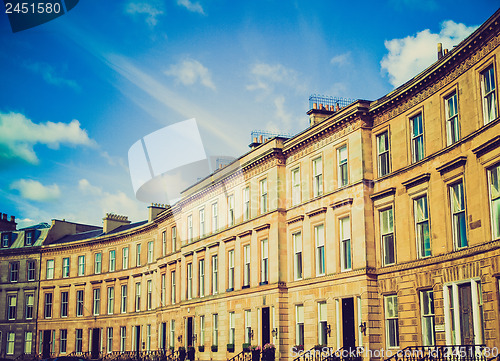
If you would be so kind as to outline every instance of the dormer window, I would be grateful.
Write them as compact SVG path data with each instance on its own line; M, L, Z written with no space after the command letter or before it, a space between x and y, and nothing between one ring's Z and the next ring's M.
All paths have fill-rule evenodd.
M25 244L26 246L30 246L33 245L34 233L34 231L26 231L25 234Z
M2 239L1 244L2 242L2 247L6 248L10 246L11 234L12 233L2 233Z

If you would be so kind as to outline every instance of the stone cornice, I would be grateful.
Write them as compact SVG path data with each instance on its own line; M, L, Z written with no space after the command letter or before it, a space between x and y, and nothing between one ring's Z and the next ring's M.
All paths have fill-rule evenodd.
M264 223L266 224L263 224L254 228L254 231L257 232L261 231L262 230L268 229L270 228L270 224L268 223Z
M430 178L430 173L424 173L417 176L403 182L402 183L403 186L407 189L411 188L418 185L422 183L428 182Z
M471 151L478 157L480 157L485 154L496 148L500 147L500 135L499 135L495 137L494 137L486 142L475 148Z
M330 204L330 207L334 209L347 205L351 205L353 202L353 198L347 198Z
M372 201L385 197L390 196L395 194L396 190L396 188L394 187L390 187L390 188L371 194L370 197L372 200Z
M242 232L238 234L237 235L238 238L240 238L244 237L248 235L251 235L253 231L250 229L251 230L247 230Z
M467 156L460 156L436 168L437 171L442 175L452 170L465 165L467 160Z
M305 217L303 216L305 215L298 215L300 216L296 216L287 220L287 224L291 224L297 222L303 221Z
M308 217L312 217L319 214L324 213L327 211L327 207L321 207L316 209L306 213L306 214Z

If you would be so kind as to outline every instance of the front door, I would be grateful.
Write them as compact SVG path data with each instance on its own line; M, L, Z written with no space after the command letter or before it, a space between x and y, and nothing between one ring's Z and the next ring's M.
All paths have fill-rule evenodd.
M51 330L44 330L43 333L42 355L42 357L43 359L50 358L50 352L51 334Z
M472 308L471 287L470 283L466 283L468 284L459 285L458 289L459 291L460 322L461 334L461 344L465 345L474 344L474 332L473 317Z
M346 298L342 300L342 319L343 341L343 346L344 350L347 350L355 348L355 328L354 305L354 298Z
M264 307L266 308L262 308L262 345L264 345L270 343L270 316L269 307Z
M97 359L99 358L100 348L100 328L93 328L92 331L92 338L91 357L93 359Z
M134 339L135 349L137 354L142 350L141 347L141 330L140 326L135 326L135 341Z
M167 346L166 344L167 338L166 339L167 333L167 325L164 321L161 326L162 334L161 343L161 347L164 351L165 350Z
M193 319L192 317L188 317L187 320L187 346L194 346L193 343Z

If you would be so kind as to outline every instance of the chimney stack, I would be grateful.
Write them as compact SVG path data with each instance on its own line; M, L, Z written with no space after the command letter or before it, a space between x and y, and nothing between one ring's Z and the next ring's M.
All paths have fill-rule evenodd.
M438 43L437 46L437 50L438 60L442 58L443 56L443 54L442 43Z
M111 213L107 213L105 218L104 216L103 221L103 231L104 233L108 233L117 228L123 225L127 225L131 223L131 221L129 221L127 216L116 215Z
M153 221L157 216L165 210L167 209L168 205L156 203L152 203L148 208L149 212L148 219L149 222Z
M1 214L0 223L0 231L15 231L17 228L17 224L15 221L15 216L11 216L9 221L8 219L8 215L4 213Z

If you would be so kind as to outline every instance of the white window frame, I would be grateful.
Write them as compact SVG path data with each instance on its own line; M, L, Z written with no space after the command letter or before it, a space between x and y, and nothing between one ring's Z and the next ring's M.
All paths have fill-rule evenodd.
M51 260L47 260L46 265L46 279L53 279L54 277L54 259L49 259Z
M122 314L127 313L127 305L128 289L128 285L121 285L121 292L120 307L120 311Z
M411 143L411 147L412 163L418 162L425 158L425 151L424 128L424 124L423 113L421 112L416 114L410 118ZM416 121L420 120L420 125L419 123L421 129L415 129ZM415 133L419 131L419 133Z
M468 245L467 222L466 217L466 210L465 187L463 182L461 179L460 181L450 185L449 188L452 230L455 249L459 249L466 248ZM465 239L465 245L463 242Z
M338 169L338 188L346 186L349 182L348 161L348 154L347 145L343 145L343 146L337 149Z
M109 253L109 272L114 272L116 269L116 250L110 250Z
M94 288L93 291L93 316L100 315L100 288Z
M114 287L112 286L108 287L107 288L107 313L108 315L112 315L114 312L114 300L115 296Z
M434 292L432 289L420 291L421 318L422 330L422 346L433 346L436 344L435 339L435 320L434 297ZM430 338L426 337L430 334Z
M235 223L234 204L234 195L228 195L227 199L228 215L228 227L230 227L234 225Z
M139 244L136 244L136 267L142 266L141 265L141 250L142 246L141 243L137 243Z
M430 225L430 219L428 202L428 198L427 193L418 197L414 198L413 202L414 204L415 228L415 233L417 246L417 250L419 258L424 258L432 256L432 243ZM425 233L425 229L427 229L428 237L428 247L426 246ZM421 204L424 199L426 201Z
M489 202L490 209L491 229L492 239L500 239L500 164L496 164L496 165L488 169L488 180Z
M234 290L235 282L235 276L234 265L235 267L234 260L234 249L233 249L228 252L228 290Z
M176 271L174 270L172 271L171 272L171 304L175 304L176 302Z
M128 269L129 265L129 247L124 247L122 250L122 269L124 270Z
M192 299L193 293L193 276L192 278L193 265L191 261L190 263L188 263L186 267L187 281L187 299L190 300Z
M397 295L392 295L384 296L384 311L385 317L386 339L386 344L388 349L399 348L399 325L398 304L398 300ZM395 331L395 335L391 335L391 330Z
M248 186L243 189L243 220L246 221L250 219L250 187Z
M62 268L62 277L64 278L68 278L70 275L70 258L68 257L64 257L62 261L63 261Z
M292 234L292 238L294 253L294 259L293 263L294 267L294 280L301 280L303 276L303 263L302 246L303 248L302 239L302 234L300 231Z
M298 345L304 346L305 341L304 318L304 306L302 305L296 305L295 308L295 344Z
M211 207L212 213L212 233L216 233L218 230L218 204L216 201L214 204L213 202Z
M291 170L291 176L292 198L292 206L295 206L301 203L301 194L300 173L300 167L297 167Z
M199 297L204 297L205 295L205 259L200 259L199 262Z
M248 244L243 246L243 255L244 259L243 260L243 288L246 288L250 286L251 266L251 260L250 256L251 254L250 245Z
M102 272L102 253L99 252L94 254L94 274L101 274Z
M323 183L322 162L322 157L320 156L312 160L313 178L313 198L320 196L323 194Z
M346 216L339 219L340 241L341 248L340 252L341 256L341 270L344 271L352 270L352 248L351 233L350 216Z
M264 214L267 213L269 207L268 206L268 195L267 178L266 178L259 180L260 200L260 214Z
M202 238L204 237L206 233L205 226L205 209L203 208L199 210L199 232L200 238Z
M154 241L149 241L148 244L148 253L147 262L149 263L153 263L154 261Z
M392 265L396 263L396 244L394 228L394 210L392 206L390 207L379 211L380 223L381 242L382 250L382 265L385 266ZM390 255L390 247L392 247L392 260L389 259Z
M483 110L484 124L487 124L497 118L497 106L496 85L496 81L494 65L492 64L485 69L481 72L481 88L482 94Z
M261 285L266 284L268 284L269 280L269 243L267 237L266 239L262 239L260 243L261 245L261 276L260 283Z
M212 294L215 295L218 293L218 259L217 255L213 255L211 259L212 261Z
M446 131L447 146L452 145L460 139L459 119L458 100L458 95L455 89L453 92L446 96L444 100L445 104Z
M325 275L326 270L325 259L325 242L324 227L323 223L318 225L314 227L315 247L316 246L315 252L316 268L316 276L320 276Z
M382 177L390 173L390 152L389 131L387 130L376 136L377 156L378 177Z
M141 282L136 282L135 285L135 312L140 312L141 310Z

